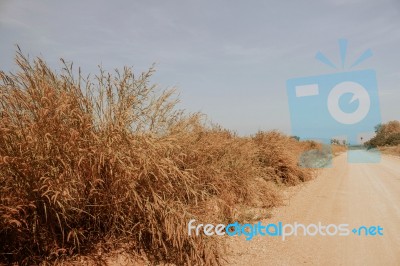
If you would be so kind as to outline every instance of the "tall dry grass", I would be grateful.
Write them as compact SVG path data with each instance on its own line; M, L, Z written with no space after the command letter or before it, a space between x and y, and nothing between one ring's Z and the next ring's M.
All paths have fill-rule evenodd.
M95 246L105 242L123 246L126 250L135 254L146 254L151 262L173 262L179 264L219 264L221 260L217 238L189 237L186 231L187 221L193 218L202 221L230 221L239 217L239 206L272 207L280 203L279 185L293 185L311 178L311 172L298 166L297 159L301 152L308 149L302 143L276 132L259 133L251 137L239 137L234 133L216 126L206 125L201 114L187 114L175 108L174 90L159 91L149 81L154 69L136 76L129 67L111 74L101 71L96 77L82 77L80 70L74 78L72 64L66 64L58 74L51 70L42 59L38 58L31 62L18 50L16 59L19 69L16 73L0 73L0 262L29 265L45 261L53 261L92 251Z

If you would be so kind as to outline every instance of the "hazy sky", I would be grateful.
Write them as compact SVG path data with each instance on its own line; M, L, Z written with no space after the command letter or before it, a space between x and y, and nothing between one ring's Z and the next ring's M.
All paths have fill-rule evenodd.
M335 63L341 62L337 39L344 38L349 40L348 61L353 61L366 49L371 48L374 55L355 69L376 69L383 121L400 119L400 2L395 0L263 1L193 1L34 1L0 0L0 68L7 71L15 69L14 58L15 44L19 44L24 52L32 56L42 55L52 67L60 67L59 57L74 62L74 66L81 66L85 73L97 72L97 65L101 64L108 70L128 65L140 72L151 66L155 61L157 71L152 81L162 88L177 86L181 95L181 106L192 112L200 111L208 115L213 121L242 134L254 133L258 130L278 129L290 133L289 110L285 86L288 78L334 73L341 71L330 68L315 59L316 52L321 51Z

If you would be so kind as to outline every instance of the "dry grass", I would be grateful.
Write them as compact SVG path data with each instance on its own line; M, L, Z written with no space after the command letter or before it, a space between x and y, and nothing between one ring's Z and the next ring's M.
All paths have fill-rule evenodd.
M253 137L253 139L258 149L258 160L261 164L264 178L273 180L278 183L283 183L289 185L295 185L301 182L311 179L311 173L308 169L299 167L298 163L299 161L299 155L310 148L307 144L301 142L277 132L272 132L265 133L260 132Z
M337 145L335 144L331 146L332 150L332 152L334 155L338 155L342 153L347 151L347 146L343 145Z
M298 166L297 160L300 152L314 148L277 132L259 133L251 137L241 137L217 126L205 126L201 114L187 114L175 108L174 91L159 91L148 82L154 69L135 77L129 68L110 74L100 71L99 76L83 78L79 73L75 79L71 65L65 64L61 74L56 74L39 58L30 63L18 50L16 60L20 69L18 73L0 74L0 262L28 265L46 261L59 261L77 254L89 254L96 246L106 243L112 247L124 247L124 252L146 255L151 262L171 262L179 264L219 264L221 260L217 238L189 237L186 231L187 221L193 218L208 222L223 222L240 218L241 207L267 208L281 204L279 185L293 185L311 178L311 171Z
M379 147L379 149L382 153L387 154L393 155L400 156L400 145L396 145L398 146L385 146Z

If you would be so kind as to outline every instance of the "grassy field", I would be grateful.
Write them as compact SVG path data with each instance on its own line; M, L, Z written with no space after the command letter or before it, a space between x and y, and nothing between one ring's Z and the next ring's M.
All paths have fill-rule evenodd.
M199 221L223 223L248 218L242 210L252 208L267 209L281 204L281 188L298 184L313 178L313 170L299 166L299 156L306 151L321 149L320 155L326 156L319 143L302 142L275 131L259 133L243 138L233 132L208 122L201 113L190 114L176 108L177 99L174 90L160 90L149 82L154 69L136 76L130 67L110 74L100 70L96 76L83 77L67 63L61 71L52 71L40 57L31 62L18 50L16 58L19 69L14 73L0 73L0 262L30 265L45 262L59 262L77 255L93 254L100 246L103 250L120 248L134 256L145 256L151 263L170 262L181 264L219 264L221 260L220 246L217 238L191 237L187 234L187 221L194 218ZM334 152L341 152L344 147L334 147Z

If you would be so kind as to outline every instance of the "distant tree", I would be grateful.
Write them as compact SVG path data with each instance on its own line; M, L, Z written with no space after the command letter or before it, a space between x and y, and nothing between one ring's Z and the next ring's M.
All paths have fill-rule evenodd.
M381 122L380 124L378 124L374 127L375 131L375 133L377 133L378 134L382 126Z
M294 139L298 141L300 141L300 137L298 136L291 136L290 138Z
M386 140L386 143L384 144L392 146L400 145L400 133L393 133L395 134L391 134Z
M385 123L385 128L384 133L388 136L389 136L396 133L400 133L400 122L398 121L391 121L386 124Z
M331 141L331 145L332 144L340 145L340 141L337 139L331 139L330 143Z
M376 125L375 127L375 131L376 135L371 139L363 144L366 146L369 147L375 147L389 145L399 145L400 133L400 122L398 121L389 121L389 122L381 124Z

